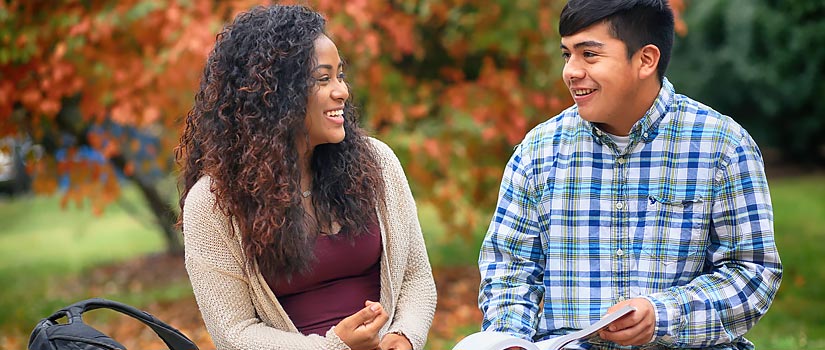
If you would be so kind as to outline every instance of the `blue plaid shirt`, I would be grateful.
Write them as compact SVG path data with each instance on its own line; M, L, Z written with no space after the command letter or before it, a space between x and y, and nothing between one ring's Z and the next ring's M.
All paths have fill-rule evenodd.
M598 320L610 306L629 298L646 297L656 308L655 342L645 347L681 347L754 348L743 336L767 310L780 284L782 268L774 240L772 208L761 153L748 133L732 119L677 93L666 79L651 109L632 127L628 147L619 150L613 139L579 116L575 105L530 131L511 157L503 176L497 208L481 249L479 261L481 277L479 305L484 315L482 329L512 333L528 339L538 340L580 329ZM581 345L586 348L600 343L597 339ZM602 343L601 347L620 348L613 343Z

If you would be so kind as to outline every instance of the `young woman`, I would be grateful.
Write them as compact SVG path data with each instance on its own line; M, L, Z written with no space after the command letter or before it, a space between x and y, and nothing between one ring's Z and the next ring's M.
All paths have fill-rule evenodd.
M325 33L323 17L304 6L258 7L237 16L219 35L207 62L193 109L189 112L176 157L182 165L181 221L185 240L186 266L206 327L218 349L257 349L406 350L423 348L436 305L436 292L414 202L403 169L391 149L378 140L367 137L358 125L337 47Z

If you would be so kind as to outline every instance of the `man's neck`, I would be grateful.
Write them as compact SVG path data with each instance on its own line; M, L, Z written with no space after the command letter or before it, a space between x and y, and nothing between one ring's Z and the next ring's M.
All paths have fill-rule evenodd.
M636 96L631 103L631 107L628 112L628 117L614 124L599 124L598 127L608 133L619 136L625 136L629 135L630 131L635 124L644 117L653 105L659 94L662 84L656 77L642 83L634 95Z

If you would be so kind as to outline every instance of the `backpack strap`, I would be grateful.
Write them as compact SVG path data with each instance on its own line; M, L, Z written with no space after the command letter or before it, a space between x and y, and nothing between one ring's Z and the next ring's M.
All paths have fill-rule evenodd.
M149 313L125 304L110 300L99 298L93 298L80 301L70 305L56 312L47 319L54 320L66 316L71 324L77 321L82 324L81 315L85 312L102 308L110 309L127 315L140 321L150 327L164 342L168 346L170 350L198 350L198 347L182 333L178 330L161 321Z

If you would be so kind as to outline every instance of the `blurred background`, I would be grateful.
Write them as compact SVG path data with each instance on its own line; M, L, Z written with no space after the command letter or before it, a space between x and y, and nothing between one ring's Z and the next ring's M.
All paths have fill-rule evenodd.
M150 0L0 1L0 349L24 349L35 322L70 302L91 297L113 298L145 310L187 333L203 349L214 348L204 328L182 263L180 234L175 228L178 195L173 150L217 31L238 12L265 1ZM565 0L359 0L345 1L317 0L304 2L329 17L328 30L348 64L348 78L365 127L396 150L411 182L439 290L439 302L427 349L450 349L461 337L479 329L477 252L496 202L501 174L513 148L531 128L572 104L560 78L562 65L556 24ZM776 240L786 270L781 288L769 312L747 336L761 349L825 349L825 137L825 2L818 0L670 0L679 20L676 44L668 75L678 91L733 117L753 134L765 157L774 208ZM130 348L163 348L151 332L132 321L103 312L92 316L96 326Z

